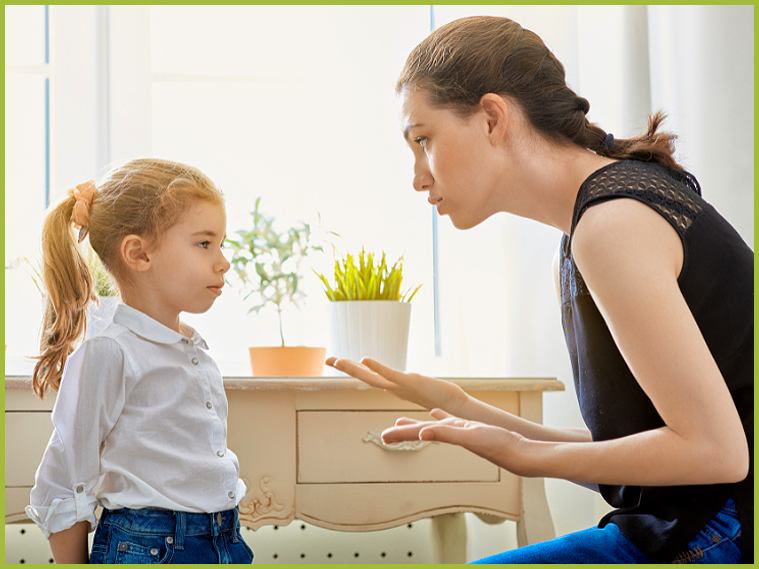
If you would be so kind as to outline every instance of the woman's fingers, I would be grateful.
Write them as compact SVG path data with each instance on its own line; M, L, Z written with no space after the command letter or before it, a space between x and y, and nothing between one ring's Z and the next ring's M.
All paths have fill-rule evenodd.
M467 448L472 436L473 432L470 425L467 425L467 421L457 420L451 423L441 422L425 425L419 429L419 440L441 442L458 445Z
M387 389L393 385L384 378L371 370L362 364L349 359L343 358L329 357L324 363L370 385L382 389Z
M387 444L406 441L419 441L419 431L425 426L431 424L428 422L423 422L408 420L411 422L400 425L396 422L396 426L391 427L382 432L382 440Z
M401 417L396 420L394 425L397 426L401 426L419 423L420 421L404 417Z
M420 433L424 430L430 427L444 425L454 428L462 428L476 424L460 419L442 411L439 413L441 420L437 421L421 421L405 417L398 418L395 422L394 426L383 431L382 436L384 442L388 443L415 440L421 440Z
M454 416L441 409L437 408L431 410L430 415L434 417L435 419L440 420L448 419L449 418L453 418Z
M392 381L407 374L383 364L378 361L368 357L366 357L361 359L361 364L372 371L386 378L391 381Z

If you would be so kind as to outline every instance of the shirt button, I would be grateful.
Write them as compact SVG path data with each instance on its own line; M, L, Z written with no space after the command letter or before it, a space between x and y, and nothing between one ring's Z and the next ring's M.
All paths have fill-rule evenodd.
M224 456L224 452L222 451L217 451L217 455L218 457L222 457Z
M235 496L234 492L231 492L231 490L228 494L229 498L231 498L231 499L235 497Z
M197 358L193 358L191 361L191 362L193 365L197 365L199 364L199 360Z
M186 338L182 338L181 341L182 343L186 345L190 343L190 340Z
M84 490L84 486L80 484L76 486L75 491L78 493L82 493Z
M212 407L212 403L209 401L206 402L206 407L209 409L213 408Z

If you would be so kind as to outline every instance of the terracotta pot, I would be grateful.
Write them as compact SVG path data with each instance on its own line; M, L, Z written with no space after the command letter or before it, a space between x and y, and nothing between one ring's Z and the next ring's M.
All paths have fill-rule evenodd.
M278 347L251 347L249 350L253 375L261 377L295 377L322 376L326 352L326 348L297 346L299 347L276 346Z

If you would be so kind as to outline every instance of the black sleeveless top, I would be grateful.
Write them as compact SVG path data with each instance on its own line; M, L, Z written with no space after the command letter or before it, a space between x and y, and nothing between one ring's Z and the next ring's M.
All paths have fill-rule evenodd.
M614 522L623 534L655 562L671 562L732 496L742 523L743 561L753 563L753 253L733 228L701 197L698 183L689 173L660 165L634 161L619 161L594 172L582 185L577 196L572 223L572 234L583 213L590 207L614 198L632 198L647 204L662 215L679 232L684 248L684 263L678 282L683 295L724 377L740 415L750 447L751 465L747 479L737 484L665 487L646 487L601 485L600 491L606 501L616 509L599 521L599 527ZM563 327L572 363L575 387L583 418L594 440L609 440L660 427L665 424L626 365L571 256L571 234L562 238L560 265Z

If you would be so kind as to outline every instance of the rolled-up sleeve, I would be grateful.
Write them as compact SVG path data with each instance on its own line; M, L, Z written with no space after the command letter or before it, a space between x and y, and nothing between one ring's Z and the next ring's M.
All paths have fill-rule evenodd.
M68 529L79 522L88 521L91 532L96 524L95 512L97 501L94 491L100 476L100 452L101 446L117 421L124 404L126 388L125 359L119 344L108 337L95 337L82 344L67 360L56 402L52 412L53 432L35 476L35 482L26 511L27 515L40 527L46 538L55 533Z

